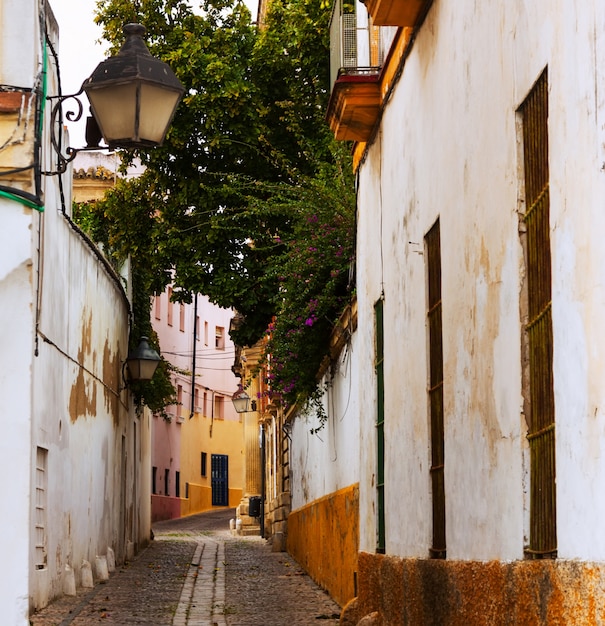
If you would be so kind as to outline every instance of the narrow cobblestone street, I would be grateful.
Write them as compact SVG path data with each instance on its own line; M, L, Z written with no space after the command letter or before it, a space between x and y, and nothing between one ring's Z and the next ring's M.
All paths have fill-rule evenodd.
M235 516L233 510L224 509L154 525L155 540L131 562L117 568L106 583L97 583L93 589L79 589L76 597L64 596L30 618L31 626L80 626L98 624L166 626L285 626L338 623L340 607L309 578L289 555L271 551L271 547L259 537L234 537L229 530L229 519Z

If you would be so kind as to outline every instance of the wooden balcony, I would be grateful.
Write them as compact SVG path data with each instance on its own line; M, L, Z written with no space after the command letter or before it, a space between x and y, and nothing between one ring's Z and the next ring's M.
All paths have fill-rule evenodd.
M378 68L370 68L364 71L356 70L340 74L333 87L326 117L331 129L337 140L347 140L363 142L369 139L379 115L381 102L381 92Z
M413 27L421 16L427 4L427 0L365 0L365 5L372 19L373 24L377 26L390 26Z

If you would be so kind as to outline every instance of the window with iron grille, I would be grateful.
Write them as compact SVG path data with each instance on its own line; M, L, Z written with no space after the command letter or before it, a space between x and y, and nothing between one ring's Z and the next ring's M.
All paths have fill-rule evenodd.
M186 331L185 330L185 315L186 311L184 303L180 303L179 306L179 330L182 332Z
M183 404L182 406L183 400L183 389L182 385L177 385L177 396L176 413L177 417L181 418L182 416Z
M383 554L386 548L385 525L385 503L384 476L385 470L384 447L384 331L383 308L383 299L381 298L375 304L375 339L376 343L375 350L375 363L377 394L376 430L377 448L377 465L376 469L377 483L376 491L377 507L377 542L376 551Z
M429 398L431 465L430 469L432 492L432 518L433 528L430 554L431 558L446 558L446 529L444 467L444 417L443 392L442 312L441 277L440 224L438 220L427 234L425 238L427 258L427 272L428 306L427 317L429 340Z
M215 331L215 348L219 350L225 350L225 331L224 327L216 326Z
M171 287L167 287L167 324L171 327L173 324L173 308L172 295L173 291Z
M548 138L548 78L545 70L519 109L522 122L526 212L523 218L525 228L524 241L527 284L527 323L525 327L524 348L529 360L528 419L528 438L530 450L530 516L529 545L526 549L527 555L536 558L556 558L557 545L556 526L555 419L552 365L553 349L551 302L551 273Z
M214 402L214 418L220 420L224 419L224 396L215 395Z
M47 525L47 493L48 485L47 466L48 450L37 446L36 455L35 496L35 565L36 569L45 569L47 565L47 535L46 531Z

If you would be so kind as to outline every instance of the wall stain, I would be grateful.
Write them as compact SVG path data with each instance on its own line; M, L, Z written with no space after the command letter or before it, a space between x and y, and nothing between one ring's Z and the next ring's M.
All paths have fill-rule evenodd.
M84 376L84 370L79 368L77 377L70 394L69 409L71 421L75 423L79 417L85 417L89 415L93 416L96 415L97 397L97 392L96 385L92 382L87 386Z
M75 423L79 417L96 416L97 398L97 387L95 383L88 375L85 380L85 372L83 368L86 362L86 357L91 354L92 342L92 312L90 312L82 327L82 333L77 360L80 365L75 382L72 387L70 395L69 408L71 422Z
M121 364L119 354L119 345L116 351L111 349L109 339L107 338L104 345L103 354L103 380L106 386L104 388L104 399L107 412L113 416L114 425L118 426L120 421L119 398L117 392L121 384Z

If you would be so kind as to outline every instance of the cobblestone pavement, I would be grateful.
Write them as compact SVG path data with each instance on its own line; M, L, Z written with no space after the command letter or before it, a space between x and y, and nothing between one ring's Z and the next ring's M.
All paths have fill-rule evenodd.
M226 571L226 586L225 609L227 626L300 626L330 624L339 624L340 608L327 593L314 584L295 561L286 553L272 552L266 542L258 537L239 537L225 541Z
M258 537L233 537L228 529L228 520L234 516L233 510L224 509L154 525L155 540L131 562L118 568L106 583L97 583L92 591L79 589L76 597L64 596L30 618L31 626L81 626L99 624L159 626L291 626L337 624L340 610L337 604L306 575L294 560L285 553L274 553L266 542Z

